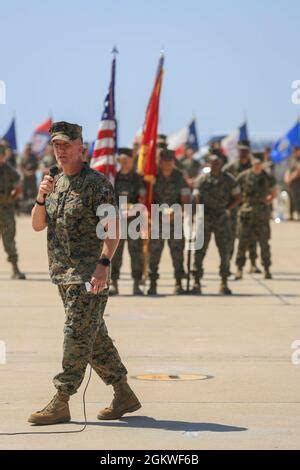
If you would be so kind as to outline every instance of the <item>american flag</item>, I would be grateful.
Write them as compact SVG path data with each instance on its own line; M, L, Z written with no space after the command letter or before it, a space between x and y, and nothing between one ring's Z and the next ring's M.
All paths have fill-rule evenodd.
M112 62L111 77L108 94L106 96L104 104L104 109L97 133L97 137L95 141L93 153L91 161L91 167L96 170L105 174L113 183L116 172L116 158L115 158L117 146L117 122L115 116L115 86L116 54L117 50L114 48L113 53L115 54Z

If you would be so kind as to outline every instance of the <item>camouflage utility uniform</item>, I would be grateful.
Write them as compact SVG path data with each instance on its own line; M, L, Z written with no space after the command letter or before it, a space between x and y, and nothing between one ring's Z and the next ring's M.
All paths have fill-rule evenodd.
M123 197L126 198L126 208L121 207L120 214L125 217L127 218L127 233L123 234L123 237L127 235L128 248L131 261L131 271L132 277L135 281L136 293L138 293L138 283L141 281L143 272L143 241L141 237L133 239L129 236L128 229L130 224L137 216L133 216L127 215L127 209L129 212L132 205L139 203L140 198L145 195L145 186L142 177L134 171L132 171L126 174L119 171L116 176L114 187L118 206L119 204L119 197ZM114 282L118 280L120 276L120 272L126 238L121 238L117 249L112 260L112 267L111 278ZM124 209L126 215L123 215L122 209Z
M299 176L292 181L289 186L289 190L291 197L291 203L293 210L297 212L298 219L300 219L300 158L297 160L295 159L292 164L289 170L289 173L294 173L292 172L298 171Z
M230 228L231 226L230 232L231 232L229 244L230 259L232 258L234 251L234 246L237 235L237 228L238 212L239 208L235 206L230 212ZM249 158L249 163L243 164L238 160L235 161L224 166L223 171L232 174L236 179L239 174L248 169L251 168L251 161ZM249 251L249 257L252 265L255 266L257 257L256 242L251 242L248 247Z
M46 201L48 252L50 273L53 283L58 284L59 292L65 308L66 318L64 330L63 371L54 377L54 385L61 392L70 395L75 393L82 382L87 364L90 363L99 376L107 385L115 383L128 372L121 360L117 350L108 334L103 316L108 296L108 288L96 295L86 292L85 282L89 281L94 271L101 252L103 242L97 237L96 230L99 219L96 215L97 207L101 204L109 204L116 205L113 189L106 177L90 168L85 162L81 171L77 175L69 176L62 174L55 177L54 191L47 197Z
M201 175L194 181L194 194L197 200L200 204L204 204L204 243L201 249L195 251L194 264L195 285L200 285L200 280L204 275L203 262L210 241L211 235L214 234L215 240L219 252L221 263L220 261L219 273L222 280L223 288L223 293L231 293L226 286L229 273L231 228L230 223L230 215L227 208L240 191L235 179L231 174L221 171L218 176L214 176L210 173Z
M15 240L16 231L15 214L14 216L15 208L15 201L10 192L15 189L20 184L20 176L14 168L7 163L3 163L0 167L0 235L2 235L2 240L4 248L8 256L7 261L11 263L17 263L18 257Z
M180 159L180 161L181 169L184 175L185 176L189 178L196 178L199 174L200 168L200 164L197 160L188 158L189 157L184 157Z
M245 254L250 245L258 242L260 246L262 264L267 272L271 264L271 257L269 241L270 237L270 211L269 206L265 202L265 198L275 189L276 183L275 178L264 171L257 175L250 169L240 174L237 179L239 186L240 184L242 195L242 203L239 211L238 220L238 235L239 241L236 259L236 265L240 271L245 264L246 258Z
M174 168L169 177L164 176L161 171L158 172L153 189L153 203L160 205L165 204L170 207L175 204L181 205L181 197L190 195L190 190L181 172ZM174 271L174 276L176 281L176 285L179 286L184 275L184 238L182 232L180 238L175 238L175 227L176 215L171 210L170 217L170 236L168 240L167 239L171 255ZM151 238L150 243L149 274L150 281L154 285L159 277L158 270L162 252L164 245L162 215L160 213L160 220L157 229L157 239Z
M31 199L35 199L37 193L37 189L36 172L38 168L38 161L35 155L33 154L28 156L24 154L21 158L20 167L23 173L27 172L26 171L34 173L29 175L23 175L23 196L24 200Z

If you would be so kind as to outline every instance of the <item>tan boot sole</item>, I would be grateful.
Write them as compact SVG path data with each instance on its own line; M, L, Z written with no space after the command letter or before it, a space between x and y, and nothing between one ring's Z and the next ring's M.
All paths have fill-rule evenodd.
M43 418L39 418L29 417L28 422L33 424L40 425L48 425L64 423L68 422L72 419L71 418L70 416L66 417L63 417L55 419L57 420L53 420L47 419L43 420Z
M139 403L135 405L134 405L131 407L126 409L122 412L117 415L111 416L113 415L107 416L103 416L99 414L98 413L97 419L102 420L109 420L118 419L124 415L126 413L131 413L141 408L142 405Z

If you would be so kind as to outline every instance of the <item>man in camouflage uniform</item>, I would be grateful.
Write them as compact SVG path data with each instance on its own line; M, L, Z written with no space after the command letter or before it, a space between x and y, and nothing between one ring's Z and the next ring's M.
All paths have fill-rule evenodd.
M52 144L50 142L46 147L45 152L41 160L40 165L40 169L44 175L48 174L49 172L50 167L54 165L56 162L56 161Z
M298 220L300 220L300 146L295 146L293 150L293 155L290 168L287 171L284 176L284 180L288 188L290 196L291 201L290 206L291 204L291 218L292 220L295 210L297 213Z
M251 168L251 163L250 142L246 140L238 142L238 153L239 151L238 159L232 162L225 165L222 171L226 171L230 173L236 178L237 178L239 174L247 169ZM229 243L230 247L230 259L232 258L234 251L235 240L237 235L237 229L238 207L231 210L231 234ZM260 269L256 265L257 254L256 247L256 243L252 242L249 246L249 255L251 264L250 273L261 273ZM236 280L240 279L236 277Z
M186 145L185 147L185 151L184 155L180 160L180 168L182 171L190 187L192 187L194 181L199 174L200 168L200 163L196 160L193 157L195 152L192 146L190 145Z
M252 156L252 167L239 175L237 181L241 188L242 200L238 216L238 235L239 241L236 259L237 271L237 277L242 279L242 272L246 259L245 255L250 244L258 242L260 246L262 264L264 267L266 279L271 279L271 274L269 270L271 263L271 257L269 241L270 237L270 212L269 208L276 194L276 183L275 178L264 170L263 161L263 156Z
M159 155L159 169L153 189L153 203L159 205L166 204L169 208L165 208L163 212L159 214L159 222L157 228L157 239L151 238L150 243L149 272L150 286L148 291L148 295L157 295L157 280L159 277L158 270L165 239L163 238L164 234L164 225L163 221L167 216L167 223L170 222L170 235L168 242L174 269L175 283L174 294L181 294L184 292L181 283L184 276L184 269L183 265L184 259L184 238L182 232L180 238L175 238L175 224L176 216L171 206L175 204L180 206L190 202L190 190L181 172L175 168L175 161L173 152L165 148L161 148Z
M53 179L49 175L44 177L39 189L37 200L32 212L32 224L35 231L40 231L47 227L48 253L50 273L53 283L58 285L59 293L62 299L66 314L62 368L62 372L56 375L53 380L57 393L48 405L40 411L31 414L29 422L37 424L53 424L70 420L70 413L68 403L70 396L76 393L83 379L87 365L90 364L105 384L113 386L115 395L111 405L99 411L98 419L118 419L125 413L134 411L142 406L127 382L127 371L108 333L103 316L108 297L109 265L118 242L118 222L116 235L102 236L108 228L108 221L103 227L96 214L97 208L108 204L118 211L112 186L105 176L89 168L88 164L82 161L83 144L81 126L64 122L53 123L50 130L56 158L63 171ZM117 222L115 209L110 221Z
M226 156L222 147L222 138L221 140L218 136L217 138L213 138L208 141L209 149L209 153L218 155L221 159L222 161L222 166L224 166L228 164L228 159L227 154Z
M191 293L197 294L201 294L201 287L200 280L203 276L204 271L203 267L203 263L210 241L211 235L214 234L221 261L219 271L221 279L220 294L229 295L232 293L227 284L227 280L229 276L230 247L229 242L231 233L230 230L230 210L237 206L240 200L240 191L235 179L231 174L222 171L223 159L218 155L212 154L208 156L208 161L211 168L211 172L202 174L194 181L194 195L196 203L200 204L204 204L204 240L203 247L199 250L195 250L194 261L194 271L195 283Z
M17 160L17 156L15 152L11 147L10 143L4 139L1 139L0 141L0 145L4 147L5 148L5 152L6 162L7 163L14 168L16 168Z
M23 175L23 199L26 200L31 199L35 199L37 192L36 172L38 168L38 161L36 156L32 152L32 147L30 143L28 143L25 148L23 155L21 157L20 164L20 168Z
M15 169L6 162L5 147L0 144L0 235L1 235L4 248L8 256L7 260L12 264L13 271L12 276L13 279L25 279L25 274L19 271L18 264L18 257L15 240L16 231L15 214L14 216L15 208L15 200L21 191L20 182L20 176Z
M139 203L144 205L145 199L145 187L143 179L133 168L134 164L132 149L127 148L123 148L119 150L119 162L121 167L116 175L114 187L118 206L120 201L120 197L126 198L125 207L120 207L120 215L127 220L127 233L122 235L127 238L128 246L131 262L131 273L134 280L133 291L133 295L144 295L139 286L142 279L144 259L143 254L143 241L141 237L136 239L131 238L128 230L131 222L136 218L136 215L129 215L132 210L132 206ZM120 272L126 238L121 238L117 249L112 260L112 268L111 277L112 285L110 289L110 295L116 295L119 293L118 288L118 280L120 276Z

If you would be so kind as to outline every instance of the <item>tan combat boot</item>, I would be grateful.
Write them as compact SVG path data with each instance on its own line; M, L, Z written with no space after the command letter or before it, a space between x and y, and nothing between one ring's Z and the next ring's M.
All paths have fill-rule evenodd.
M140 289L139 284L139 280L137 279L134 280L133 291L133 295L138 296L143 296L144 294L142 290Z
M256 264L255 262L251 264L251 267L249 271L250 274L258 274L262 272Z
M46 407L41 410L31 414L28 420L28 422L41 425L48 425L67 422L71 419L69 407L68 403L69 399L69 395L65 394L61 392L57 392L57 393Z
M196 295L201 295L202 293L201 285L200 282L198 283L194 283L194 285L191 291L191 294Z
M200 278L198 275L195 275L193 288L191 290L191 294L196 295L201 295L202 293Z
M112 280L111 283L111 285L109 289L109 295L114 296L119 294L118 285L118 281L116 280Z
M99 411L97 418L100 420L105 420L118 419L126 413L133 412L141 408L141 404L127 382L127 378L125 375L121 380L116 383L112 385L114 389L114 397L109 407L107 407Z
M151 280L150 282L150 286L147 292L148 295L151 296L156 296L157 294L157 284L156 280Z
M264 278L267 279L272 279L272 276L269 270L269 268L265 268Z
M243 270L240 268L238 268L236 273L235 276L235 280L241 280L243 277Z
M221 282L220 286L219 293L225 295L232 295L232 291L231 290L228 286L226 278L225 280L224 278Z
M13 270L11 278L13 279L22 280L26 279L26 277L24 273L20 272L17 262L13 262L12 265Z
M173 293L176 295L181 295L185 294L185 292L182 286L182 282L181 279L177 279L175 284Z

